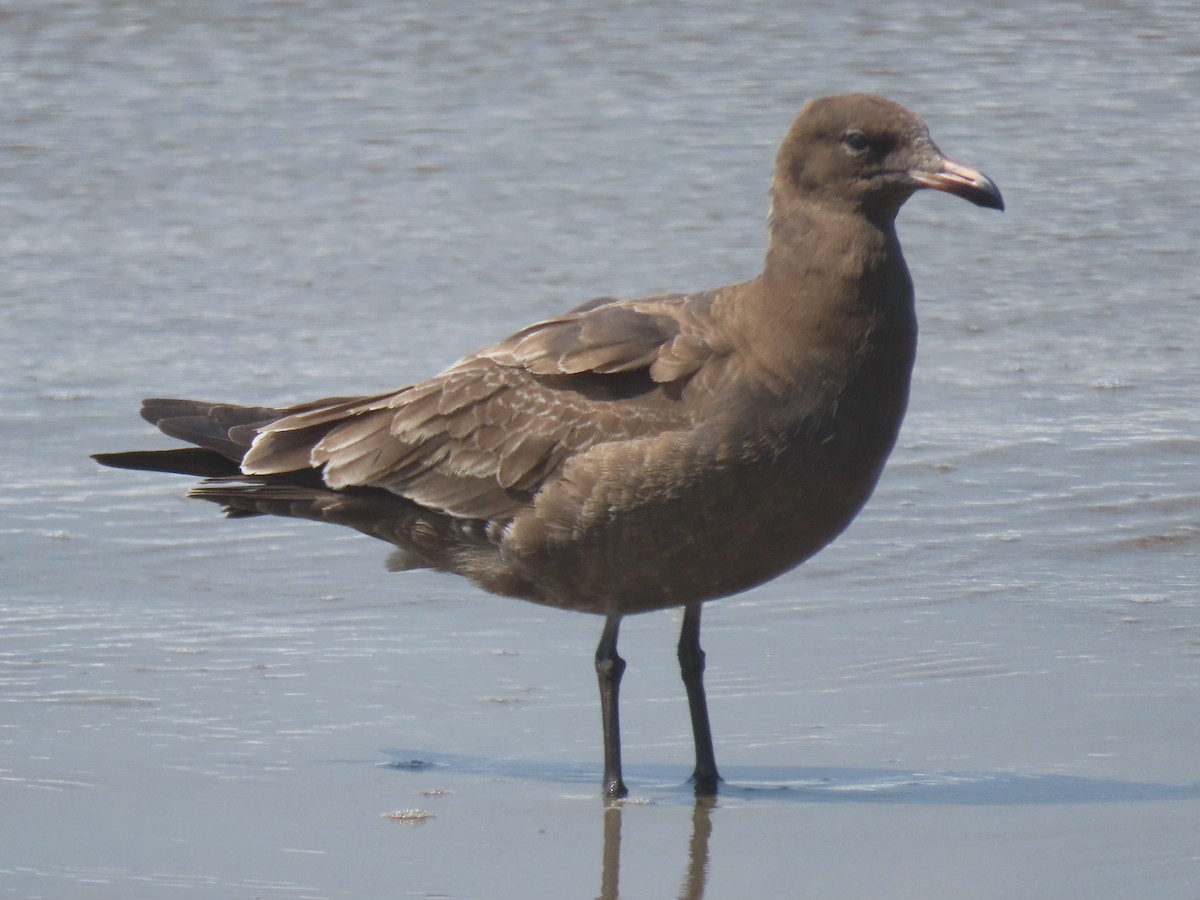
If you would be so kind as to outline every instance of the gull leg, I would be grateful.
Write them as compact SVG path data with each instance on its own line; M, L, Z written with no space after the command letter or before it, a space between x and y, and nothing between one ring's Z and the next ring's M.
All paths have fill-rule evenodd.
M619 685L626 666L625 661L617 654L617 644L621 615L610 615L607 619L595 656L595 667L599 683L604 743L604 760L603 793L607 799L618 799L627 795L628 791L622 779L619 716Z
M705 654L699 643L702 604L696 603L686 606L678 646L678 656L682 678L686 689L691 717L695 747L696 765L691 780L694 784L697 795L715 795L720 777L717 770L703 680L705 665Z

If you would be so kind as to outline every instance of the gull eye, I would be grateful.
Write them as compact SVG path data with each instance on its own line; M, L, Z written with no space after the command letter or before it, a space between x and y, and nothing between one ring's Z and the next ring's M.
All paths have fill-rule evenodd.
M870 141L860 130L850 130L842 137L842 143L846 150L853 155L860 155L866 152L872 146Z

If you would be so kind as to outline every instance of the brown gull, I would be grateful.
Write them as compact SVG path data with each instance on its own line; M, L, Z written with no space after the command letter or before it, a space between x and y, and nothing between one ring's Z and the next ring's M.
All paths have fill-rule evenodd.
M705 658L699 642L702 603L754 587L804 562L839 535L868 501L895 441L907 403L917 334L912 285L895 231L896 213L916 190L933 187L987 208L1004 209L1000 192L986 175L943 157L921 119L893 101L856 93L811 101L797 115L776 156L764 270L748 281L707 291L624 300L600 298L473 353L435 377L383 395L320 400L282 409L179 400L147 399L141 414L166 434L194 445L174 450L98 454L103 465L200 476L190 495L222 504L230 517L278 514L346 525L397 546L392 566L453 572L492 592L605 617L595 659L602 704L605 796L623 797L617 692L625 664L617 652L618 629L625 615L679 606L684 609L678 656L693 723L696 793L714 793L719 783L702 680Z

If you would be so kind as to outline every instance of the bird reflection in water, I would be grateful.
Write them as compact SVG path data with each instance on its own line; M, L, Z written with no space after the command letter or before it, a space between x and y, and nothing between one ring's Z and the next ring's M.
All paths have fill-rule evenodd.
M709 840L712 830L711 810L716 806L716 798L712 796L698 796L695 801L692 818L692 828L683 880L678 893L679 900L702 900L706 889L709 861ZM619 890L623 804L615 801L605 809L600 900L617 900L621 894Z

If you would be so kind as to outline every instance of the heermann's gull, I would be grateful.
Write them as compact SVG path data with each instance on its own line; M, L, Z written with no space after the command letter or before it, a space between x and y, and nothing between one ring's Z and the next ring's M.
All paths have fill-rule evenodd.
M919 188L943 190L988 208L1004 209L999 189L982 173L945 159L916 115L881 97L859 94L810 101L796 118L778 151L771 188L768 247L762 273L747 282L699 293L594 301L479 351L429 380L379 396L328 399L283 409L151 399L141 413L164 433L196 445L178 450L99 454L103 465L203 476L190 495L221 503L230 517L276 514L343 524L396 545L395 568L431 568L463 575L488 591L606 617L596 656L604 730L604 793L623 797L617 692L625 664L616 650L623 615L684 606L678 654L694 727L697 793L714 793L718 782L702 679L701 604L763 583L803 562L833 540L865 505L896 439L907 401L917 334L912 287L893 224L900 207Z

